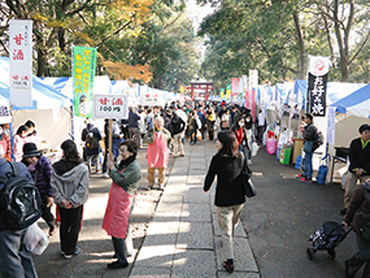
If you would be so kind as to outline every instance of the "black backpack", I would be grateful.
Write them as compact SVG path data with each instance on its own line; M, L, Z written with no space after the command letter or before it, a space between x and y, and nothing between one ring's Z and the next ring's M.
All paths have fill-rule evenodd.
M39 192L33 181L27 178L20 176L18 166L15 162L9 162L11 166L12 172L7 172L5 176L0 175L0 181L4 186L0 203L2 208L1 212L4 216L6 225L13 230L23 229L29 226L35 222L40 218L42 213L41 206L42 200Z
M313 144L313 151L314 151L321 146L324 142L324 137L321 131L317 131L315 135L314 141Z
M94 149L98 149L98 144L99 144L96 138L95 137L94 133L92 131L88 131L88 133L86 139L85 145L87 149L93 150ZM92 136L89 135L92 133Z

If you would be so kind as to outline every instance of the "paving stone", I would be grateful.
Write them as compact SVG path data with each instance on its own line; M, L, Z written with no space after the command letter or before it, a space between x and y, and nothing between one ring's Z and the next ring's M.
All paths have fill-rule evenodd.
M235 271L231 274L225 271L225 270L223 271L218 271L218 278L228 277L237 278L259 278L260 276L259 274L251 272L249 272Z
M221 236L222 233L218 223L218 218L216 213L213 213L212 216L214 230L214 234L217 236ZM237 237L247 237L246 233L245 232L243 224L240 221L234 232L234 236Z
M175 252L175 244L163 245L155 245L147 246L144 241L144 245L141 249L139 253L135 263L134 268L139 267L153 267L166 268L170 269L172 265L173 261L173 257Z
M181 221L186 222L211 222L210 208L210 204L185 204L184 203L183 208L181 215Z
M177 240L176 249L209 249L214 250L213 241L213 231L211 223L195 222L181 222L180 225L179 232Z
M239 271L243 271L252 272L258 273L258 268L256 263L248 241L246 238L239 238L237 236L234 240L234 258L235 270ZM223 270L222 263L225 259L222 254L222 248L221 237L216 237L215 240L216 249L217 257L217 265L219 270Z
M184 203L194 203L207 204L208 202L209 195L204 192L202 187L191 187L185 192Z
M171 270L168 268L160 267L162 268L155 267L135 266L129 277L132 278L170 278L171 276Z
M202 277L206 278L217 277L216 272L214 252L213 251L193 250L189 250L185 251L181 250L176 252L174 259L173 271L171 277L177 277L192 278L196 277L198 278Z

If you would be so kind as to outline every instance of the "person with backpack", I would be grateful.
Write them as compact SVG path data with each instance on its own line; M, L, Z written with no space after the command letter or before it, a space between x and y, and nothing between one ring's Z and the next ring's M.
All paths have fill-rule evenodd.
M298 176L302 182L312 182L312 177L313 171L312 162L313 152L315 151L315 147L314 145L316 136L318 132L318 131L317 127L313 124L313 118L312 114L308 113L306 113L303 119L305 124L302 135L304 139L304 142L303 149L305 153L304 162L304 173L299 175Z
M60 225L60 236L61 254L66 259L70 259L75 255L79 255L82 251L77 245L78 238L82 223L82 218L83 206L87 201L89 194L88 186L89 182L89 171L87 166L79 156L76 145L72 140L68 139L61 144L61 148L63 151L63 158L52 165L52 175L50 181L54 197L54 201L58 208L60 215L61 224Z
M81 139L85 142L85 149L84 147L86 161L88 162L88 167L91 174L92 172L92 165L94 161L96 168L96 174L100 174L101 170L100 169L100 161L99 156L102 151L99 141L103 138L102 137L97 127L93 127L95 126L91 123L88 123L86 128L82 130L82 135Z
M176 111L173 111L173 113L170 122L169 130L173 139L173 146L174 144L173 153L173 157L179 157L177 156L183 157L184 155L184 150L182 140L182 135L186 125L186 123L178 116Z
M46 222L49 227L48 235L51 237L55 234L57 230L57 226L55 222L55 217L51 212L51 208L54 202L52 190L50 184L50 179L52 171L51 161L46 157L42 155L40 151L38 151L36 144L32 143L26 143L23 147L23 156L22 163L26 165L34 181L35 185L38 189L41 195L42 203L41 207L42 211L42 217Z
M25 236L29 227L17 228L11 227L5 212L6 208L5 195L5 184L0 181L0 252L1 256L0 265L0 273L3 278L23 277L32 278L38 278L37 273L33 263L32 255L26 248ZM0 144L0 175L5 176L9 173L14 173L11 165L4 157L4 149ZM27 179L32 183L32 178L26 166L19 162L14 163L18 168L19 176Z

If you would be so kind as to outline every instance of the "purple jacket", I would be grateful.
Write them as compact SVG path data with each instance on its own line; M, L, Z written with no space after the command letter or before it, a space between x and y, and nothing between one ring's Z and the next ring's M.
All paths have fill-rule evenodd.
M50 184L50 179L52 172L52 168L50 160L46 157L41 155L39 160L36 164L34 169L30 169L29 165L25 159L22 160L22 164L23 162L28 168L31 174L33 180L35 180L36 171L37 173L36 186L38 189L42 197L44 196L48 196L52 197L53 195L52 190Z

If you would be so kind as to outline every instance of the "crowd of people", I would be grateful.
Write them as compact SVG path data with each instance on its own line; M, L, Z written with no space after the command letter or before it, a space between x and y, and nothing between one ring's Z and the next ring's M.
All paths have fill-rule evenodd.
M146 155L148 164L147 174L148 190L165 188L166 180L165 172L170 156L180 158L185 156L184 144L195 145L201 141L215 143L216 150L205 178L204 191L209 191L216 176L217 178L215 202L219 225L222 231L222 239L224 259L223 266L230 274L234 269L233 233L240 220L240 216L245 200L240 173L252 165L252 143L256 142L262 145L266 126L266 119L261 109L254 118L250 110L235 104L196 101L183 104L174 102L162 107L130 107L128 120L112 119L112 130L109 131L110 122L107 118L102 131L90 120L86 120L86 126L82 131L81 138L84 143L83 153L79 154L77 145L72 139L65 140L60 146L63 152L62 159L53 164L38 148L39 141L34 123L29 119L24 125L19 126L14 137L14 159L17 163L20 175L33 181L40 193L42 216L49 228L48 235L53 237L59 228L60 244L60 253L66 260L78 255L83 251L78 247L78 238L82 223L84 205L89 196L89 176L94 173L112 180L102 227L112 239L115 261L107 265L108 269L124 268L128 267L127 256L134 252L130 230L130 218L141 174L141 168L136 158L140 149L147 145ZM346 262L346 277L354 277L356 271L366 263L363 277L370 277L369 239L363 237L362 231L365 224L370 222L369 158L370 126L364 123L359 129L361 137L353 140L350 146L350 176L347 180L344 215L344 225L353 227L356 233L359 252ZM0 265L0 272L3 277L37 277L29 250L25 250L25 236L27 229L12 230L7 227L5 218L0 213L0 251L3 255ZM317 132L312 115L307 113L302 119L304 123L303 133L305 158L304 171L300 176L303 181L312 181L312 173L313 133ZM8 161L12 161L8 126L0 125L0 175L4 175L11 170ZM57 205L55 217L51 210L53 204ZM155 174L158 170L158 187L156 187Z

